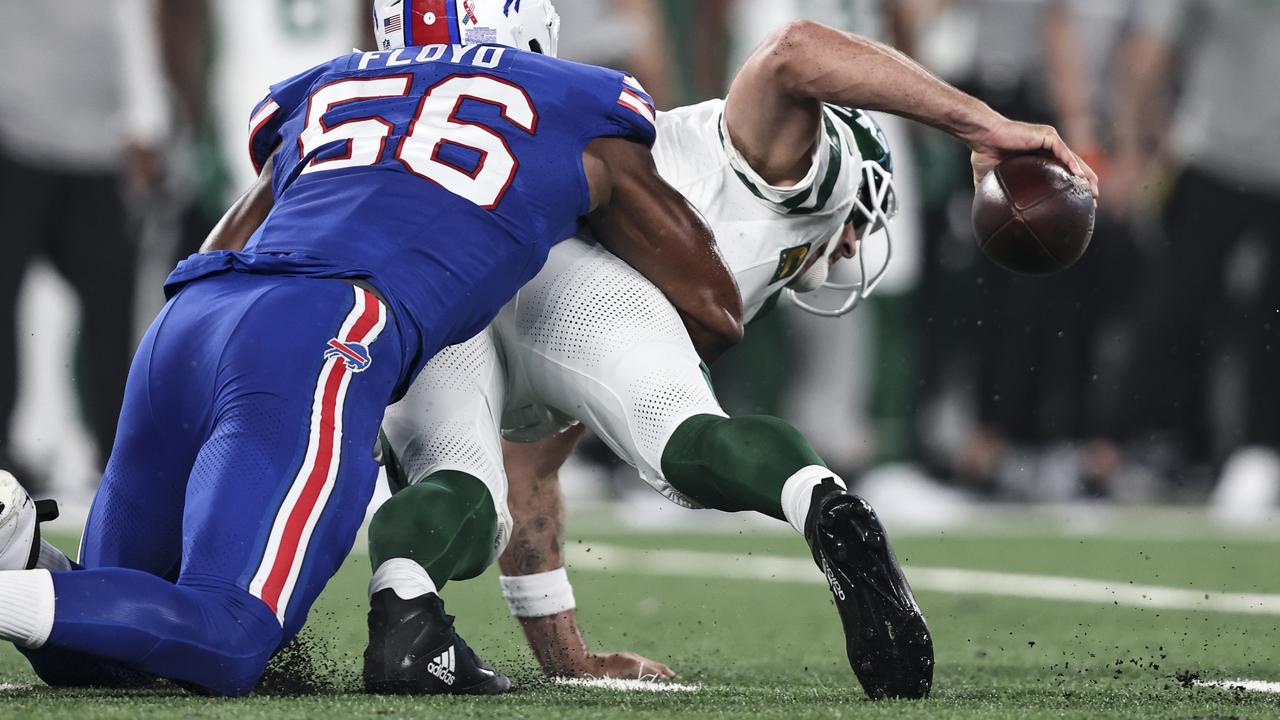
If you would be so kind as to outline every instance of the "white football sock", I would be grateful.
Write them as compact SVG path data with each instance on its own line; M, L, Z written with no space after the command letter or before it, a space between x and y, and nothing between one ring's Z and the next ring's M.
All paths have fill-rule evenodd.
M70 559L60 550L42 538L36 567L42 569L57 571L68 571L73 569Z
M403 558L393 558L382 563L374 573L369 586L369 594L370 598L379 591L391 588L400 599L407 600L438 592L437 587L428 574L417 562Z
M836 473L822 466L812 465L801 469L790 477L784 485L781 496L781 503L784 515L788 521L797 531L803 534L805 521L810 509L813 489L825 479L832 478L840 488L847 489L846 484Z
M53 582L48 570L0 571L0 640L10 641L21 647L35 649L42 647L48 639L53 626L55 596Z

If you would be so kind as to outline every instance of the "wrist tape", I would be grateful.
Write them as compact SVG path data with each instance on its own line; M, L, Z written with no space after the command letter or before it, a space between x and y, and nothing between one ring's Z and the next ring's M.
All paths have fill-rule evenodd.
M564 567L548 572L518 576L502 576L500 579L503 595L513 615L522 618L531 618L544 617L575 609L576 605L571 585Z

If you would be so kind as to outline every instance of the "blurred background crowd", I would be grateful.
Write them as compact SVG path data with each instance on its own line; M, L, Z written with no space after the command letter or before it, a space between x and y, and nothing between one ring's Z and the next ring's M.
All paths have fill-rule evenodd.
M866 305L849 317L826 321L787 308L752 325L747 342L715 369L718 392L730 412L774 413L795 421L832 465L851 477L878 475L922 498L930 494L1035 502L1206 503L1230 520L1264 519L1280 501L1280 99L1280 3L1263 0L555 0L563 19L562 57L631 70L664 108L719 96L751 49L788 19L809 18L888 42L1012 118L1054 124L1101 175L1103 196L1093 246L1076 268L1052 278L1013 277L982 258L969 226L972 186L965 148L941 134L903 122L885 121L895 150L900 210L892 275ZM253 173L244 152L248 111L271 83L333 56L368 46L368 0L66 0L0 3L0 465L50 492L87 494L111 444L129 358L141 332L162 302L161 281L176 260L193 251ZM599 448L586 458L596 475L624 475Z

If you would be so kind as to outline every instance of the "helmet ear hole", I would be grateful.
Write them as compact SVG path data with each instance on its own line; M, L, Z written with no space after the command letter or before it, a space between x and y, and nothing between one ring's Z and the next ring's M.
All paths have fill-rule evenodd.
M540 43L535 39L529 41L529 49L533 52L540 54L545 54Z

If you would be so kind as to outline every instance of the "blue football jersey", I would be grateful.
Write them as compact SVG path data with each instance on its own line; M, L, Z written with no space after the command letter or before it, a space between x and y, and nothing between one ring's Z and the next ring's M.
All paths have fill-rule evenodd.
M170 291L201 276L228 271L366 279L386 297L407 335L405 351L416 367L444 346L463 341L481 330L513 294L541 268L552 245L573 235L590 202L581 153L595 137L621 137L652 145L655 135L653 103L636 82L622 73L501 46L433 46L342 56L276 85L251 115L250 158L260 168L274 152L274 208L242 253L222 252L193 256L179 264L166 283Z

